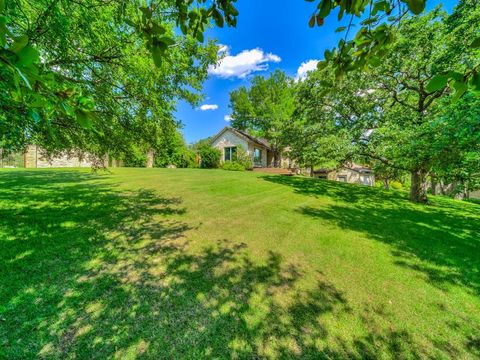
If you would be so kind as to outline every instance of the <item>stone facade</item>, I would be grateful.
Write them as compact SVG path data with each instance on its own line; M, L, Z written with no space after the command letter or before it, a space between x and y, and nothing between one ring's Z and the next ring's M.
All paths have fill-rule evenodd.
M473 192L472 192L469 194L470 198L479 199L480 199L480 190L478 190Z
M64 154L55 156L50 158L45 155L41 148L36 145L28 145L24 154L24 160L25 158L24 166L27 168L35 168L78 167L92 167L92 162L88 158L88 156L82 157L76 155L68 154Z
M212 146L218 149L222 152L221 159L222 164L225 158L225 148L232 147L237 147L241 146L247 153L247 154L253 158L255 148L261 151L261 162L253 165L256 166L267 167L268 165L267 161L272 158L269 155L270 152L267 147L256 143L236 132L230 128L225 128L214 138L212 142Z

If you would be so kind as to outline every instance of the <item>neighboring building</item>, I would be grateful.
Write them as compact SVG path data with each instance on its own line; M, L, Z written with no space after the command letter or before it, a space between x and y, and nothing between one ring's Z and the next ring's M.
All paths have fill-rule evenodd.
M474 191L469 194L469 197L475 199L480 199L480 190L476 190L478 191Z
M88 156L82 157L77 155L67 154L67 153L50 158L45 155L41 148L36 145L28 145L23 154L21 153L11 154L6 157L3 157L0 149L0 167L11 167L34 168L65 167L91 167L92 163Z
M229 127L225 127L216 135L212 138L211 142L212 146L218 149L222 152L221 158L221 162L230 161L234 159L238 148L240 146L245 150L248 155L252 157L254 167L266 167L273 166L274 159L273 152L266 140L262 139L258 139L242 131Z
M313 176L318 178L337 181L341 182L354 183L370 186L375 186L375 179L374 174L372 170L366 167L360 165L354 164L347 164L341 168L335 169L319 169L313 171Z

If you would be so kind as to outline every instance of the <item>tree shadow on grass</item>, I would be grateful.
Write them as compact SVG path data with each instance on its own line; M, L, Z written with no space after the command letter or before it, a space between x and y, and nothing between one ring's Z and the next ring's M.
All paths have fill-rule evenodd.
M306 178L271 177L265 177L265 180L293 187L297 193L313 196L328 196L338 202L318 207L304 207L297 209L300 213L343 228L364 233L370 238L380 241L392 246L392 253L398 258L397 263L425 274L431 283L442 288L454 284L467 288L475 294L480 296L480 209L476 205L439 198L432 198L432 204L428 206L413 204L406 199L402 193L390 192L358 185L339 183Z
M355 316L341 291L318 272L308 288L299 286L305 275L303 269L284 260L278 253L271 251L262 259L254 259L246 245L225 240L212 240L201 249L189 247L189 232L195 231L195 224L188 223L181 198L165 198L151 190L121 191L101 177L73 172L46 171L44 183L39 172L25 172L0 174L0 299L0 357L24 359L31 358L233 358L376 358L380 350L386 355L418 357L421 352L407 333L385 330L358 336L353 340L333 338L327 319Z

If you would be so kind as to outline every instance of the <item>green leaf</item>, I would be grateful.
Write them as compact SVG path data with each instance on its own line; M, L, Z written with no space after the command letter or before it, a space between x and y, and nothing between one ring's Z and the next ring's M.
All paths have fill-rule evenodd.
M372 14L374 16L380 11L386 11L384 10L388 8L388 5L386 1L385 0L379 1L375 2L373 7Z
M320 70L324 69L328 64L326 61L319 61L317 64L317 69Z
M31 116L34 121L38 123L40 120L40 116L36 110L32 109L29 110L29 115Z
M464 75L461 73L453 71L449 71L447 74L447 76L451 79L453 79L457 81L463 81Z
M200 41L198 42L203 43L204 40L204 36L202 31L197 31L196 36L197 41Z
M15 53L17 53L25 47L28 43L29 38L25 35L21 36L16 38L15 39L13 43L9 48L9 50Z
M331 0L322 0L320 7L320 10L318 14L321 18L325 18L330 14L331 10Z
M72 106L71 106L66 102L65 101L61 103L61 105L66 115L71 116L75 116L75 112Z
M158 42L159 41L165 44L167 47L175 44L175 40L172 38L168 36L162 36L158 38Z
M76 119L77 123L81 126L86 129L91 129L92 127L92 123L90 115L90 113L80 109L78 109L75 111Z
M342 27L338 27L335 31L337 33L344 31L346 28L345 26L340 26Z
M19 68L16 67L17 72L21 78L24 82L28 89L32 90L32 88L28 79L22 72Z
M26 66L30 65L38 60L39 60L39 55L38 51L31 46L27 45L20 51L18 53L19 60L17 62L18 65Z
M460 81L456 81L453 83L453 87L455 90L455 94L454 92L453 99L454 101L458 100L467 90L468 89L468 85L464 82Z
M213 18L215 22L218 27L223 28L224 24L224 21L223 17L219 11L215 8L214 7L212 14Z
M161 25L156 22L152 22L152 27L151 32L156 35L163 35L166 31L165 27Z
M143 7L139 7L139 9L147 19L151 19L152 17L152 12L149 7L141 6Z
M470 81L470 85L472 86L473 90L477 90L476 91L480 90L480 74L478 73L474 73L471 78Z
M95 105L94 101L90 98L89 97L81 96L78 101L79 104L82 110L87 111L91 111L93 110Z
M371 57L368 61L369 64L375 67L379 66L380 64L381 66L381 59L377 56L373 56L375 57Z
M408 7L410 11L416 15L420 14L425 8L426 2L426 0L407 0L406 2Z
M313 15L310 19L308 24L310 28L313 28L315 24L316 17L314 16Z
M151 51L155 66L157 67L161 67L162 65L164 53L164 49L163 51L159 46L154 46Z
M4 12L5 10L5 0L0 0L0 12Z
M470 46L470 47L475 48L479 48L480 46L480 37L477 37L477 38L473 40Z
M332 52L327 49L327 50L324 51L324 56L325 60L330 61L332 58L332 54L333 56Z
M449 79L449 77L444 75L436 75L430 80L426 86L426 90L429 92L433 92L443 90L446 86Z
M6 26L7 21L7 17L3 16L0 16L0 48L1 46L3 48L6 44L6 35L8 32L8 30Z

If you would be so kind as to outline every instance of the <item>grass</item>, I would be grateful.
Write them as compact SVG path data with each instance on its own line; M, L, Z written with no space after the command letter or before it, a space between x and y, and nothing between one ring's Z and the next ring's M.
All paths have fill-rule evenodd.
M109 174L94 175L87 170L4 170L0 171L0 358L16 359L45 358L91 359L96 358L168 358L172 359L227 358L473 358L480 357L480 205L434 197L430 206L409 204L404 193L304 178L275 176L256 173L185 169L115 169Z

